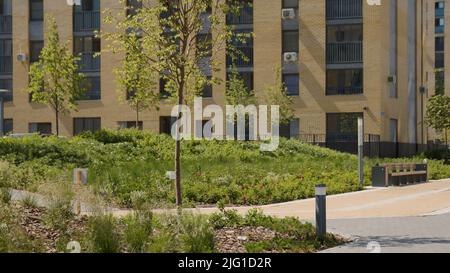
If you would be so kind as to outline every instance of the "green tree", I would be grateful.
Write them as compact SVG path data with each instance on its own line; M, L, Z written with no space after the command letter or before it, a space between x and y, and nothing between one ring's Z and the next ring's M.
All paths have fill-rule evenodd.
M55 111L56 135L59 135L59 123L60 115L70 113L71 110L77 110L77 100L85 94L84 75L78 72L79 68L77 64L79 58L75 57L69 49L66 43L61 43L56 22L53 17L47 16L46 21L48 24L46 35L45 45L40 54L39 60L31 65L29 73L29 83L27 91L31 96L32 101L49 105Z
M276 76L274 85L266 87L264 94L264 103L267 105L276 105L280 106L280 124L286 124L290 122L294 116L293 100L292 97L288 96L287 92L287 88L284 83L282 77L282 70L279 65L275 70Z
M434 129L439 132L443 132L446 144L448 144L448 131L450 128L450 97L443 95L436 95L429 99L427 109L426 122Z
M140 113L153 107L159 111L159 92L157 92L155 78L152 71L146 70L146 59L141 50L140 39L137 32L131 32L126 37L128 45L125 49L126 56L123 61L121 67L114 70L118 84L119 101L127 104L136 112L136 128L139 128Z
M144 0L137 0L142 7L134 11L132 16L123 17L124 10L117 14L110 10L106 11L106 23L114 26L114 32L102 33L106 39L111 41L111 50L116 53L127 53L136 54L138 50L127 50L128 47L136 47L129 38L134 29L139 35L140 44L138 56L146 62L142 62L141 71L151 72L156 77L161 77L167 82L166 90L170 92L170 97L179 105L187 105L191 104L195 96L199 95L206 84L217 83L221 80L215 77L210 78L206 76L201 65L207 59L207 63L213 73L219 71L219 65L221 61L214 52L222 50L230 39L232 32L231 27L227 26L224 14L236 11L235 5L239 5L240 1L204 0L160 0L156 1ZM175 154L176 192L176 200L177 206L181 207L182 203L181 184L181 147L180 132L177 132ZM127 10L126 1L121 0L125 10ZM198 35L201 33L210 33L211 35ZM205 19L210 22L205 27ZM178 119L182 118L180 112Z
M232 66L229 70L228 77L226 84L226 89L225 96L227 105L231 105L235 106L238 105L242 105L247 106L255 103L255 99L253 90L249 90L245 81L239 73L236 67Z

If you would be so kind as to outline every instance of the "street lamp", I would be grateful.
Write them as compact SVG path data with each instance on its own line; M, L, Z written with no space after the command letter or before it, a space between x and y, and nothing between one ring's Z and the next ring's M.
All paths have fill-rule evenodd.
M3 137L4 133L4 96L10 93L10 90L4 89L0 89L0 137Z

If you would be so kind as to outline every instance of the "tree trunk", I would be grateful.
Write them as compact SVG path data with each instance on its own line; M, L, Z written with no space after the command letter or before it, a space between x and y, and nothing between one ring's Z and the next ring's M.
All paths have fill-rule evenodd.
M59 111L57 110L55 110L56 122L56 136L59 136Z
M176 204L179 209L181 209L182 205L182 201L181 182L181 144L179 128L177 128L176 133L176 137L175 158L175 164L176 182L175 180L176 186ZM183 101L182 91L179 91L178 98L178 105L182 105ZM182 116L181 111L179 111L178 116L178 120L180 120Z
M139 123L139 109L137 106L136 111L136 129L140 130Z

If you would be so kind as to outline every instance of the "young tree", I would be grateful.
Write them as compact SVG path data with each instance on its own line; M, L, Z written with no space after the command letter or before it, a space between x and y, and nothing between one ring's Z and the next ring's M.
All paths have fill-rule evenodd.
M239 5L240 1L206 0L138 0L142 7L135 11L133 16L123 17L124 11L114 15L112 11L106 11L106 23L112 23L115 27L114 32L106 33L105 37L112 42L111 49L115 52L127 53L126 47L136 47L129 40L130 30L135 30L139 33L140 47L139 56L145 59L140 71L152 72L155 77L161 77L165 80L167 89L178 105L187 105L191 104L195 96L199 95L205 84L217 83L220 79L213 77L208 79L200 65L207 57L211 71L218 72L220 61L215 53L225 48L232 32L231 28L226 25L225 14L237 10L235 6ZM181 145L180 132L177 130L175 155L176 191L176 200L177 206L181 207L182 203L181 184ZM200 38L199 33L210 33L209 38ZM181 111L178 117L179 121L182 116ZM121 0L124 6L126 1Z
M232 66L228 74L228 78L226 84L226 90L225 94L226 104L235 106L238 105L242 105L246 106L248 105L255 104L255 99L253 90L249 90L242 76L240 76L236 67Z
M29 83L27 91L31 96L32 101L49 105L55 111L56 133L59 137L59 123L60 115L69 113L72 110L77 110L77 105L76 100L82 97L85 93L84 84L84 75L79 73L77 63L79 59L73 56L71 51L66 44L61 42L59 37L57 25L54 18L48 16L46 19L48 26L46 33L45 45L40 54L39 60L31 65L29 73Z
M156 82L153 74L151 71L145 70L147 60L142 54L139 37L137 32L131 32L126 37L128 40L128 45L125 50L125 57L120 68L114 70L118 84L119 101L127 104L136 112L136 128L139 128L140 113L153 107L159 111L159 92L156 91Z
M280 124L286 124L290 122L294 116L293 100L292 97L288 96L287 92L287 88L284 83L282 77L282 70L280 66L275 69L276 77L274 85L266 87L264 95L264 103L267 105L276 105L280 106Z
M437 95L432 97L429 101L427 108L427 112L426 119L427 123L435 130L444 133L445 142L448 146L448 131L450 128L450 97L443 95Z

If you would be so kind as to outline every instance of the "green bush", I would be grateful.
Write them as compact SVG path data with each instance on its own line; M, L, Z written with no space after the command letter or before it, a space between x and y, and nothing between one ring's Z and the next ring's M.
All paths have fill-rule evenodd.
M89 167L89 184L96 193L117 206L130 207L136 206L136 197L143 198L150 204L163 206L173 204L175 200L173 181L166 178L166 172L173 170L174 140L169 136L153 134L136 130L104 130L94 133L87 133L71 139L51 137L47 138L33 137L20 139L0 138L0 159L8 162L0 165L0 184L6 181L15 188L36 191L37 185L63 177L70 181L72 169L76 167ZM328 194L335 194L360 190L358 179L357 160L355 156L303 143L299 141L281 139L280 148L273 152L261 152L258 142L224 141L182 141L182 172L184 205L190 206L205 204L261 205L295 200L313 197L315 184L326 184ZM365 159L365 185L371 185L371 167L378 163L393 162L422 162L425 156L400 159ZM450 166L439 160L429 160L431 179L450 178Z
M116 253L120 252L120 235L117 229L117 220L113 216L108 214L109 215L105 215L95 216L90 218L88 224L88 235L87 239L89 243L89 251L96 253Z
M145 252L151 239L151 235L153 231L153 223L152 225L153 217L151 211L137 211L132 215L128 217L124 220L126 228L125 227L124 236L126 245L129 252L137 253L141 253Z

